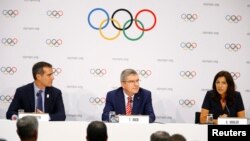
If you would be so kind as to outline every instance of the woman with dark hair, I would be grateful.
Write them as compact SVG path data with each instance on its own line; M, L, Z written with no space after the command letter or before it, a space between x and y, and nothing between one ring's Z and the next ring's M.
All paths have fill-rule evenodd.
M200 117L200 123L206 123L207 115L209 114L213 114L213 124L217 124L217 118L220 117L236 117L245 118L245 111L243 101L240 92L236 91L236 87L233 79L230 73L226 71L219 71L215 76L212 87L213 89L207 92L203 102Z

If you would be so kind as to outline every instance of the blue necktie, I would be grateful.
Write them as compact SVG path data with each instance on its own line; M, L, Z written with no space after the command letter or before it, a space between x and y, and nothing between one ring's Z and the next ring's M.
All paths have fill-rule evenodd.
M42 112L43 110L43 106L42 93L44 91L40 90L39 90L36 95L37 97L37 109L41 110Z

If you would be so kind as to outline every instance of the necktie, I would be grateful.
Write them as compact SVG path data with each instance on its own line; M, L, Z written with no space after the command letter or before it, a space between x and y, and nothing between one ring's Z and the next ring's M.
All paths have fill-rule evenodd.
M126 107L126 115L131 115L132 113L132 97L128 97L128 101Z
M37 97L37 109L41 110L42 112L43 110L43 105L42 92L44 91L40 90L39 90L36 95Z

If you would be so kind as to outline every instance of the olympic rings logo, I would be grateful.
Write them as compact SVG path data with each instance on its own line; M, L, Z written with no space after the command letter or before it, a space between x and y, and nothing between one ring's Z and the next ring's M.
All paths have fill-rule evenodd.
M1 43L7 46L13 46L17 44L18 40L15 38L2 38L1 42L3 42Z
M227 43L226 45L225 43L225 48L229 50L230 51L237 51L241 48L241 44L237 44L231 43L232 44Z
M53 73L55 76L59 75L62 71L62 69L60 68L52 68L53 72Z
M187 99L183 100L185 99L180 99L179 102L179 104L183 106L192 107L194 104L195 106L195 100L191 100Z
M151 70L136 70L137 73L141 76L145 78L149 77L152 73Z
M0 97L0 101L4 102L4 103L8 102L9 103L13 100L13 96L7 95L1 95Z
M196 72L194 71L181 71L180 74L180 76L186 79L186 78L191 79L195 77L196 76Z
M107 73L106 69L102 69L98 68L96 69L92 68L91 70L90 68L90 74L101 77L105 75Z
M194 42L195 43L188 42L184 43L186 42L183 42L180 44L181 48L182 48L186 50L186 49L191 50L195 49L197 46L198 45Z
M1 67L1 72L5 74L9 74L12 75L17 72L17 68L15 67Z
M63 11L59 10L60 11L54 10L52 11L50 10L47 11L47 16L51 17L52 18L61 18L59 17L63 16Z
M194 22L198 17L198 15L196 14L183 14L181 15L181 19L182 19L186 21Z
M89 100L89 102L95 105L98 105L96 104L100 105L104 104L106 100L105 98L101 97L102 98L97 97L93 98L95 97L90 97Z
M230 73L234 80L236 80L240 77L240 73L238 72L230 72Z
M99 30L100 36L107 40L113 40L119 37L119 36L122 30L124 37L131 41L135 41L141 39L144 34L145 31L149 31L153 29L155 27L157 19L156 20L156 16L154 12L148 9L143 9L137 12L134 19L130 11L126 10L128 9L121 8L114 11L111 17L111 18L106 10L102 8L95 8L89 12L88 17L88 23L92 29ZM153 16L154 20L154 21L151 27L145 28L144 25L141 20L138 19L139 15L140 15L144 12L150 13ZM106 19L104 18L100 23L98 26L94 26L91 21L91 17L94 12L98 12L96 11L100 11L102 12L106 15ZM141 33L138 37L132 38L134 37L129 37L125 30L129 29L132 25L133 21L134 21L136 26L141 32ZM105 29L107 27L110 21L115 29L119 30L118 31L114 36L109 37L105 35L104 36L103 29ZM131 19L126 20L126 21L122 26L121 23L115 17L115 15L119 12L124 12L128 14L130 18Z
M225 19L229 22L232 23L232 22L237 23L240 21L241 21L242 18L239 14L238 16L234 15L226 15Z
M17 16L19 13L19 11L17 10L3 10L2 13L4 16L13 18Z
M50 46L51 47L58 47L62 44L62 40L60 39L47 39L46 42L46 44Z

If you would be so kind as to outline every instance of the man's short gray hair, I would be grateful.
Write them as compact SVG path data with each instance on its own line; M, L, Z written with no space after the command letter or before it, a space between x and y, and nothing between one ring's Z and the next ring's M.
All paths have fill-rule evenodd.
M124 70L123 70L120 77L120 81L122 82L126 81L126 78L130 75L138 75L138 73L133 69L126 69Z
M17 132L21 140L22 139L28 139L33 137L35 132L36 132L37 129L38 131L38 122L36 117L32 116L24 116L26 117L22 117L22 118L17 120L16 124L17 128Z
M152 133L150 137L150 141L169 141L170 139L170 134L168 132L164 131L157 131L153 133Z

